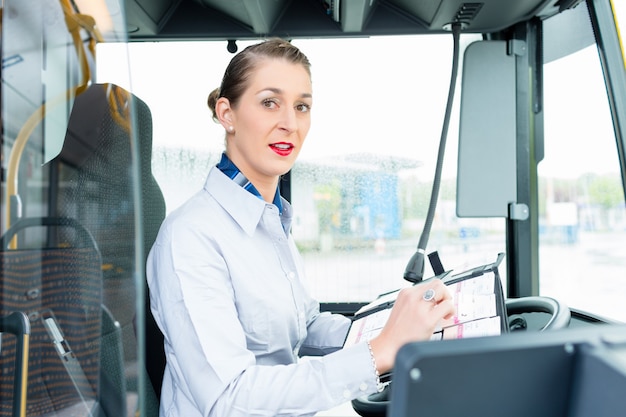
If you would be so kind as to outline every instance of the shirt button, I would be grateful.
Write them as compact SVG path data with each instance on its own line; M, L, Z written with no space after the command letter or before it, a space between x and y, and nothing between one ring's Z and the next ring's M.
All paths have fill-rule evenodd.
M350 390L346 389L343 393L343 397L346 399L350 399L352 396Z
M367 383L363 382L362 382L359 387L360 390L362 391L366 391L368 387Z
M288 274L288 277L291 279L295 278L295 273L292 271L291 270Z

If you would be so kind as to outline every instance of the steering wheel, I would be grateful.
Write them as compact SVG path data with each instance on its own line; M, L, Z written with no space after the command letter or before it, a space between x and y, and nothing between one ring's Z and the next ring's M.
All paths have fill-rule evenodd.
M520 319L526 321L520 316L524 313L548 313L550 317L546 324L538 330L541 331L547 331L561 329L565 328L569 325L571 317L571 313L568 307L562 303L550 297L538 296L531 296L506 300L506 305L507 313L511 330L516 330L525 329L525 326L515 329L513 328L515 320Z
M509 319L509 327L515 326L517 330L527 330L526 321L521 315L525 313L546 313L550 315L549 321L538 330L541 331L548 331L566 328L569 324L571 317L570 309L567 306L553 298L541 296L531 296L506 300L507 315ZM384 417L388 406L391 386L393 384L388 384L382 392L360 397L352 400L352 407L361 417Z

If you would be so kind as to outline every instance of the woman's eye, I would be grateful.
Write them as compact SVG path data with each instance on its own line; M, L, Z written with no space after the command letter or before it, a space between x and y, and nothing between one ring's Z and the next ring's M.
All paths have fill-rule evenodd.
M265 99L264 101L263 99L262 105L267 108L273 109L274 108L278 105L277 104L274 99Z
M301 103L303 104L299 104L296 106L296 110L303 113L309 112L311 108L311 106L307 104Z

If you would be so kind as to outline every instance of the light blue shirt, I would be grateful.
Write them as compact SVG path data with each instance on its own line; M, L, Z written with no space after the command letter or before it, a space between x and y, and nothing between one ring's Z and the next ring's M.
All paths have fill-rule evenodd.
M167 362L161 396L160 413L161 417L236 416L297 416L312 415L358 397L377 392L376 380L367 346L363 343L343 350L337 350L343 343L350 321L342 316L319 312L319 304L311 298L305 287L301 259L289 231L292 214L291 205L284 199L282 216L274 204L267 203L242 188L216 168L212 168L203 189L165 219L148 259L147 272L153 315L164 334ZM327 355L318 358L298 360L299 355Z

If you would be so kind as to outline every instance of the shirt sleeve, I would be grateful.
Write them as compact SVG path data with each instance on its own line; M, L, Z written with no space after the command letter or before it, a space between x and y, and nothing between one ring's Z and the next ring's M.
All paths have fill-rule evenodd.
M363 343L345 350L340 350L320 358L314 358L291 365L283 366L250 366L230 385L216 403L211 416L311 416L320 411L329 409L358 397L376 392L376 380L367 346Z
M172 416L307 416L333 407L360 396L376 392L376 379L367 345L363 344L316 358L286 365L261 366L257 364L254 354L247 349L245 334L238 317L233 290L229 284L228 271L218 251L207 242L199 241L191 229L173 239L166 229L151 251L147 266L153 314L164 334L167 365L161 400L161 415ZM347 319L323 313L315 317L310 324L312 346L317 340L340 346L347 330Z
M319 313L319 304L315 301L312 308L312 318L307 327L307 336L299 352L300 356L322 356L338 350L342 347L350 326L351 320L344 316L337 314L331 314L328 312Z

